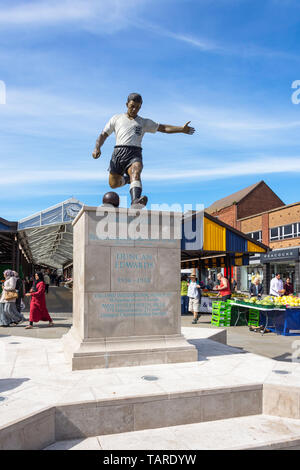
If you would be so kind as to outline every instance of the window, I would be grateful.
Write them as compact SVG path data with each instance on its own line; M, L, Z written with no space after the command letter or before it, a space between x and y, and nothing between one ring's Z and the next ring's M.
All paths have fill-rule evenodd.
M291 225L286 225L282 227L282 238L284 239L289 238L293 238L294 234L294 228L293 224L289 224Z
M257 232L252 232L248 233L249 236L256 241L261 242L262 242L262 231L255 231Z
M294 236L296 237L300 237L300 223L296 223L292 225L294 225Z
M270 240L279 240L280 238L279 231L279 227L275 228L271 228L270 231Z
M274 241L278 240L289 239L293 238L300 237L300 221L299 223L295 223L273 228L270 229L270 241Z

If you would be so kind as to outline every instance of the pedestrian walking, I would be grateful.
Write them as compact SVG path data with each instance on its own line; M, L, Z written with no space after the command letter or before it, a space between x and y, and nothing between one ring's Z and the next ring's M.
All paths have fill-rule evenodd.
M45 293L48 294L49 291L50 279L49 275L46 272L44 276L45 289Z
M48 312L46 305L45 291L45 287L44 278L42 272L35 273L35 282L34 286L30 292L25 295L31 297L30 308L29 325L24 328L29 329L33 328L33 323L37 323L40 321L49 321L49 326L53 326L53 321Z
M188 288L189 284L186 276L184 276L181 281L181 314L187 314L188 312L189 297L188 296Z
M16 290L18 294L18 296L16 300L16 307L19 313L21 313L21 305L24 295L24 288L23 281L20 279L19 274L18 272L14 271L13 272L14 276L16 280Z
M14 275L14 272L10 270L6 270L4 273L5 280L0 301L0 326L4 327L13 326L25 320L24 316L19 312L16 306L16 301L18 297L18 293L16 290L16 284L17 280Z
M189 306L189 311L193 313L194 318L192 322L193 324L197 324L197 322L200 316L200 301L201 297L200 292L200 285L197 284L196 279L196 275L190 275L191 281L188 288Z

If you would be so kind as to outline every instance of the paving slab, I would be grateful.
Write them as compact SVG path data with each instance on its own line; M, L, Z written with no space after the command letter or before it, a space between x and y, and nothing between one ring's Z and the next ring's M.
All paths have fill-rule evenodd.
M300 450L300 421L297 420L264 415L256 415L229 419L155 429L150 429L139 431L108 435L79 440L61 441L49 446L44 450L103 450L107 451L122 450L231 450L258 449L285 449L290 448Z
M114 399L139 395L146 396L157 393L174 393L192 390L201 390L261 383L269 383L294 387L300 387L300 364L280 362L240 350L209 339L210 334L216 333L210 329L202 330L199 338L195 339L195 329L189 327L182 330L185 336L196 343L199 350L199 361L192 363L178 363L80 371L72 371L64 356L60 339L47 339L7 336L0 339L0 425L2 426L18 418L26 416L33 411L52 405L102 399ZM149 383L142 378L148 375L154 375L158 379Z

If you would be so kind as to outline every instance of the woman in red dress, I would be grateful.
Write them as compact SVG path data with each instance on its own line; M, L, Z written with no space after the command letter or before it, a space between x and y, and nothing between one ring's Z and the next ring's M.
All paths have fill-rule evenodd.
M31 296L30 309L30 315L29 320L30 324L24 328L29 329L33 328L33 323L36 323L40 321L49 321L49 326L53 326L53 321L50 316L47 309L46 305L45 290L45 285L42 272L39 272L35 274L36 281L34 287L30 292L25 295L27 296Z

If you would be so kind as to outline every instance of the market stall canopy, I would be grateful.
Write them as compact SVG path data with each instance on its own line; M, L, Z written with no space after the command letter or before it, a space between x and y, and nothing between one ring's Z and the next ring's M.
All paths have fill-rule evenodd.
M259 242L255 241L245 234L203 211L188 213L183 216L183 233L181 245L181 253L182 267L187 268L193 267L190 261L197 261L202 260L204 265L208 267L222 267L228 263L232 266L243 265L249 264L249 256L259 253L265 253L269 251L269 247ZM191 237L191 233L194 233L194 241ZM211 262L214 258L214 263Z
M37 265L42 265L56 268L60 268L73 261L73 230L72 223L84 204L74 198L70 199L23 219L18 222L18 231L20 241L31 262Z

